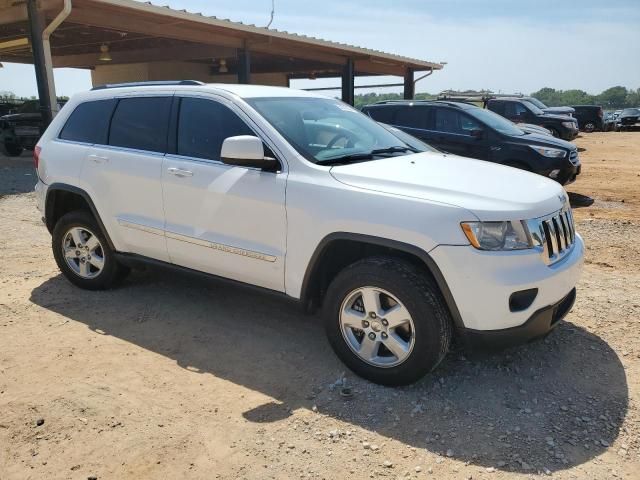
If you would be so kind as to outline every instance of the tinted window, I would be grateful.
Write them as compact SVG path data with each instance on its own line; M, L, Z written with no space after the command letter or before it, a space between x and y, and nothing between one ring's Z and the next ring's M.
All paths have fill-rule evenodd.
M172 97L141 97L139 98L126 98L119 101L112 119L109 137L109 145L149 151L162 152L166 150L169 115Z
M490 101L488 103L488 108L494 112L499 113L497 114L504 115L505 113L505 106L504 102L500 102Z
M223 141L229 137L241 135L256 135L235 113L225 106L216 102L202 99L190 98L183 98L181 101L178 126L177 151L179 155L208 159L219 160Z
M428 112L427 108L415 106L408 106L410 107L400 108L397 112L395 120L392 124L413 128L423 129L427 128L427 122Z
M372 107L364 112L377 121L390 124L393 123L394 114L397 108L387 107Z
M504 115L507 117L512 117L523 116L527 114L527 110L521 103L517 102L505 102L505 106Z
M96 144L106 144L107 142L109 124L116 101L110 99L87 102L78 105L67 121L60 134L61 139L80 142Z
M470 131L482 128L480 124L474 119L457 110L445 108L437 108L435 115L435 130L442 132L470 135Z

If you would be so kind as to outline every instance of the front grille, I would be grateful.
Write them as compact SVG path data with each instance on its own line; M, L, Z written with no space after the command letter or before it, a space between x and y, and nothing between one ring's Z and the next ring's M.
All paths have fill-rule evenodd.
M566 208L549 216L529 222L529 228L536 246L541 249L541 254L546 264L552 264L560 260L570 252L575 242L575 232L573 215L570 208Z
M574 151L571 151L569 156L569 160L572 165L577 166L579 163L578 153L577 150L572 150Z

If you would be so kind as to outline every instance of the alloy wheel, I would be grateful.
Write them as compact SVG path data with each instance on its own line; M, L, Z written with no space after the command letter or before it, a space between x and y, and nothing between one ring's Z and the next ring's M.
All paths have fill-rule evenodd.
M85 227L71 227L63 237L62 246L63 255L67 264L74 273L80 277L86 279L91 279L96 277L103 271L105 263L105 257L104 250L97 236Z

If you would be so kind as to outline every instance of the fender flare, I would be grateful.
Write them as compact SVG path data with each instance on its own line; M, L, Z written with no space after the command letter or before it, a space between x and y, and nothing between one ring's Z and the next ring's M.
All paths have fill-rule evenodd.
M86 191L78 187L63 183L52 183L47 189L45 201L45 223L50 234L55 226L50 219L52 219L55 205L55 201L49 196L53 193L59 191L63 191L75 194L83 198L86 202L92 214L96 220L100 229L112 251L116 251L115 247L104 225L92 199Z
M338 240L345 240L385 247L409 254L421 260L434 279L442 294L456 328L461 330L465 326L454 298L444 276L433 258L424 250L414 245L381 237L347 232L335 232L324 237L317 246L308 264L303 280L300 299L304 305L310 299L312 280L317 271L323 254L331 243Z

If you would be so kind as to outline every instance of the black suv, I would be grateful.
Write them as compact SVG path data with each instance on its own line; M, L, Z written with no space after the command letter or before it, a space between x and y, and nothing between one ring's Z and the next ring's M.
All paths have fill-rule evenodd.
M542 126L551 132L553 136L571 141L579 134L578 123L575 118L565 115L559 115L546 113L531 102L520 98L494 98L486 101L486 108L508 119L515 123L527 123Z
M640 121L640 108L625 108L620 114L618 118L618 130L629 129L636 126Z
M32 151L45 127L43 123L38 100L30 100L17 107L14 113L4 115L0 117L0 148L7 156L19 156L26 149ZM59 109L64 102L58 103Z
M564 185L573 182L581 169L577 149L573 144L550 136L525 132L511 122L492 112L467 103L448 101L386 101L363 107L363 112L378 121L398 128L441 150L457 155L485 160L527 170L555 180Z
M521 97L521 99L529 102L533 104L542 110L546 114L556 114L561 115L574 116L575 111L574 107L565 106L549 107L540 100L534 97Z
M598 130L600 131L604 130L604 124L603 120L604 114L602 107L594 105L578 105L573 107L575 111L574 116L578 121L580 129L588 133Z

